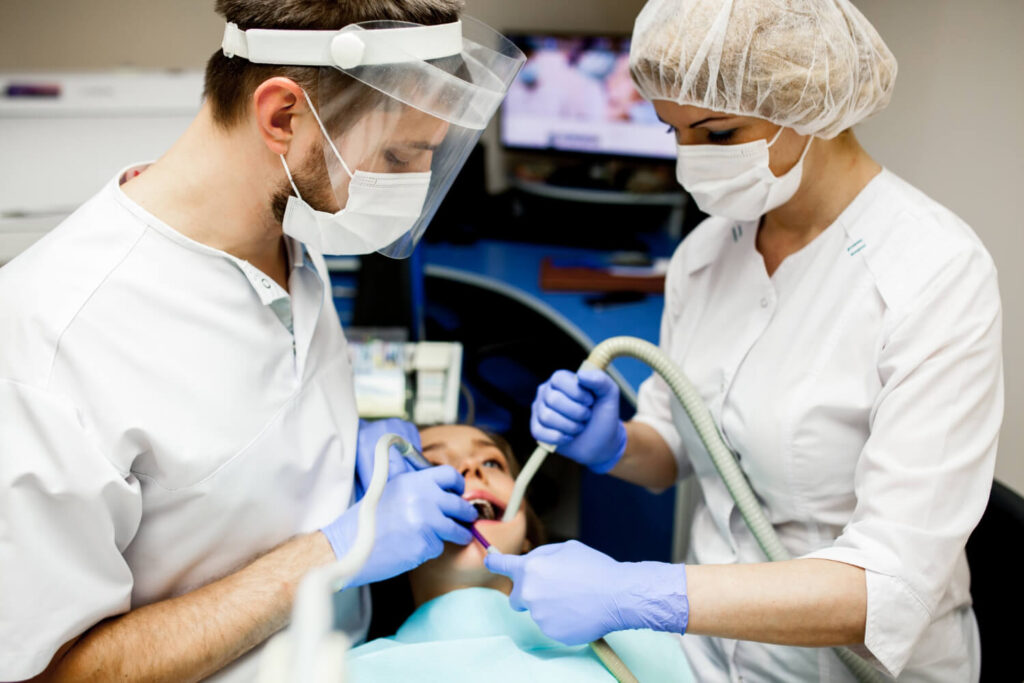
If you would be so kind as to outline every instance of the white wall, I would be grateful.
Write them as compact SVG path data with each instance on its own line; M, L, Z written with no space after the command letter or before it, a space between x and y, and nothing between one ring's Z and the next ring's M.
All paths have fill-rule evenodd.
M1024 257L1024 224L1018 204L1024 196L1024 49L1020 48L1024 27L1024 2L1013 0L859 0L855 2L877 27L899 60L900 70L891 107L857 129L862 141L881 162L954 210L972 225L993 255L999 268L1004 308L1004 338L1007 403L996 476L1024 493L1024 268L1017 262ZM199 68L219 44L222 24L207 0L0 0L0 70L47 69L109 69L117 66ZM467 11L498 29L575 30L628 32L643 0L466 0Z
M859 139L879 161L956 212L974 228L993 256L999 271L1003 308L1006 405L996 477L1024 493L1024 293L1024 210L1024 84L1024 2L1012 0L857 0L856 4L879 31L899 61L899 70L892 102L885 111L856 129Z
M45 69L107 69L117 67L199 68L219 45L223 27L222 20L214 13L212 0L0 0L0 70ZM466 12L500 30L615 31L629 34L634 18L643 4L643 0L465 0Z

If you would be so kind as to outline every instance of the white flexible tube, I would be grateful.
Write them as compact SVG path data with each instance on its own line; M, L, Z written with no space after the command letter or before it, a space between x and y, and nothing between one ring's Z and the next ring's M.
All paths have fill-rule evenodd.
M615 357L628 355L646 363L666 381L690 419L743 518L768 559L772 561L791 559L763 510L731 451L726 446L710 413L697 391L678 367L655 345L643 340L626 336L610 338L596 346L582 366L604 370ZM514 490L520 493L517 498L510 500L503 519L509 519L516 514L526 488L548 453L554 449L542 443L534 453L516 481ZM838 657L862 683L880 683L884 680L878 671L847 648L832 648Z
M377 508L387 481L389 465L388 454L391 446L396 444L403 453L414 448L403 438L395 434L385 434L378 441L374 453L373 472L358 514L356 538L347 554L334 563L313 569L305 575L298 589L292 613L290 637L293 666L291 680L300 683L318 680L317 664L323 643L330 641L333 628L333 603L331 596L340 589L360 571L372 552L375 538Z
M556 446L538 441L538 445L525 464L515 482L504 513L501 522L510 522L518 512L523 500L527 487L542 465L548 454L556 450Z

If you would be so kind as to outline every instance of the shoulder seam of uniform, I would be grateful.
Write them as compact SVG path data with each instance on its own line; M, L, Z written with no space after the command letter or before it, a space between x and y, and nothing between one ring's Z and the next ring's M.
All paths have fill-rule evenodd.
M52 376L54 366L59 353L63 336L72 325L80 313L91 299L101 288L106 281L121 265L131 254L150 229L148 225L139 234L116 263L112 265L84 299L79 306L63 325L55 343L51 356L50 364L45 375L45 385L48 389Z
M6 383L15 387L23 387L28 390L42 392L49 398L53 400L63 401L77 412L78 407L74 402L60 394L55 393L47 387L25 382L9 377L0 377L0 383ZM94 439L87 432L86 434L92 447L107 464L116 472L121 476L126 478L134 474L130 469L126 470L122 468L112 461L108 455L103 449L99 448Z

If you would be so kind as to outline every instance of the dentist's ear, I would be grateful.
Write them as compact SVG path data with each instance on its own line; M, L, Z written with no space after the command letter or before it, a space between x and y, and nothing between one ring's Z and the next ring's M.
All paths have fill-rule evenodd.
M260 84L253 93L252 101L255 124L261 139L275 156L285 154L293 140L295 134L294 125L298 116L310 113L301 87L290 79L278 76L269 79Z

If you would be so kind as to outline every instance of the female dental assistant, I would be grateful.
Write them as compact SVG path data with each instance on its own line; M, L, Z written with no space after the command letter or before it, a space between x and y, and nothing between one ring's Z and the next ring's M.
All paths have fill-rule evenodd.
M539 549L523 557L488 557L488 567L513 579L512 606L528 609L545 633L567 642L586 642L614 630L645 627L687 634L680 641L700 681L853 680L828 646L849 645L885 675L908 681L970 681L979 678L980 655L964 547L987 502L1003 408L1000 305L994 264L973 231L956 216L875 162L860 146L849 127L888 104L897 67L893 57L868 21L846 0L650 0L636 21L631 52L633 79L678 137L678 179L709 217L677 248L668 275L660 344L695 384L793 560L767 564L694 432L679 434L672 423L670 391L657 375L642 384L636 418L619 421L617 387L604 373L560 371L539 388L533 410L532 434L590 469L658 490L693 474L701 488L686 566L653 562L619 563L576 542Z

